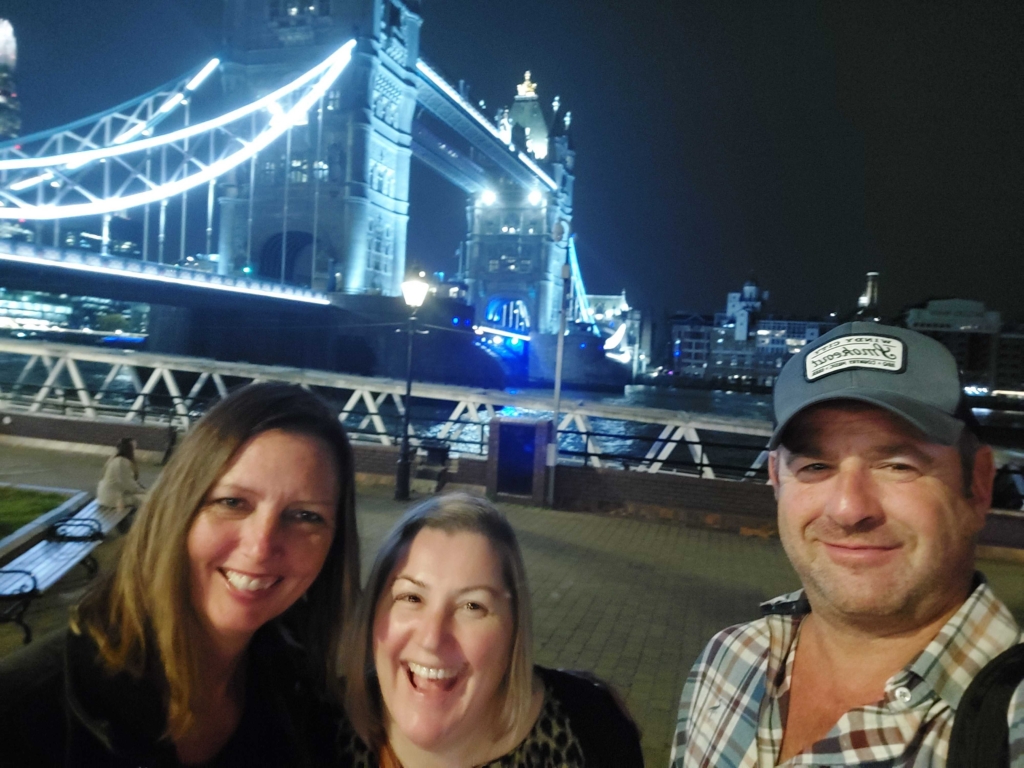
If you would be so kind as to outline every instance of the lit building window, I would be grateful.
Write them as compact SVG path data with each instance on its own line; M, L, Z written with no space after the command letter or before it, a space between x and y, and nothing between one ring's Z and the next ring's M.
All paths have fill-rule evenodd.
M331 16L332 6L330 0L268 0L268 14L271 19L289 19L294 20L316 16Z

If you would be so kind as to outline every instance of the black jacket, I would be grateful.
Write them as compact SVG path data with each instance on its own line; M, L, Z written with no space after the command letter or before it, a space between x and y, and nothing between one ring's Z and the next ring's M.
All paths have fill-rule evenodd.
M535 670L559 702L566 714L573 732L579 740L587 768L643 768L644 762L641 747L639 730L623 706L603 682L586 673L550 669L536 666Z
M117 768L162 768L179 766L173 744L164 737L166 714L160 690L149 680L138 680L125 673L109 676L98 663L96 648L90 638L61 631L0 662L0 763L19 768L76 768L90 766ZM315 766L329 764L335 753L339 713L302 681L301 656L271 625L258 632L250 646L245 708L236 732L209 766Z

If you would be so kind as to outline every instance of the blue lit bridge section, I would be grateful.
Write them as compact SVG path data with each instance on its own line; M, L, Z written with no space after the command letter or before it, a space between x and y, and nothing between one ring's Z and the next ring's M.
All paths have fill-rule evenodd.
M300 287L271 282L226 276L199 270L183 269L177 266L140 261L136 259L105 256L92 252L72 249L38 248L21 243L0 240L0 265L41 268L67 274L66 280L72 281L76 273L135 281L140 281L182 289L286 300L316 305L327 305L331 302L324 294Z

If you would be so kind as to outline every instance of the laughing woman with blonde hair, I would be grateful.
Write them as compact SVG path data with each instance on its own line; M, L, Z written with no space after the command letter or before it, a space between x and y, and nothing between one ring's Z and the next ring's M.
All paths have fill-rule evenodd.
M186 437L143 503L114 571L86 596L75 612L70 630L0 664L0 749L11 765L54 766L285 766L322 766L334 760L339 712L336 695L340 639L348 610L354 606L359 591L352 455L348 440L334 412L318 397L296 386L258 383L235 392L212 408Z

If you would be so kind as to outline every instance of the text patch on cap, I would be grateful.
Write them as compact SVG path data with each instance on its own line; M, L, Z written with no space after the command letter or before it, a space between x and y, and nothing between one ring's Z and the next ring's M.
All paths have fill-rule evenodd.
M859 334L839 337L811 351L805 358L805 376L808 381L813 381L828 375L853 368L867 369L898 373L904 371L906 359L904 342L897 338L868 334Z

